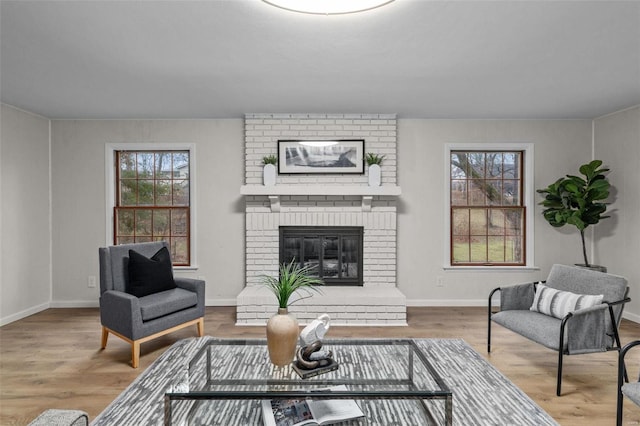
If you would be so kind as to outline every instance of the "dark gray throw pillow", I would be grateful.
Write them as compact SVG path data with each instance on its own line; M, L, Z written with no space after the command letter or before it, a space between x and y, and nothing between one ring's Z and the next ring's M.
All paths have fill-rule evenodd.
M143 297L151 294L176 288L176 286L173 276L170 254L167 248L163 247L150 258L147 257L133 250L129 250L129 260L128 264L129 280L127 292L137 297Z

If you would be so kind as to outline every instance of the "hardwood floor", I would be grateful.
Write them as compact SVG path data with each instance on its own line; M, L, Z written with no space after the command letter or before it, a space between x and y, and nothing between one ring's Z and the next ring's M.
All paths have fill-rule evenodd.
M197 335L195 327L179 331L142 345L139 369L130 368L130 345L110 335L106 350L100 350L100 324L98 308L75 309L50 309L0 328L0 425L25 425L46 408L72 408L87 411L91 420L99 413L162 353L176 340ZM532 398L562 425L615 425L617 352L612 352L565 357L562 397L555 397L557 353L518 336L498 326L493 326L492 354L486 352L486 308L457 308L427 307L423 308L408 308L408 327L332 327L327 337L374 337L463 338L494 366ZM235 327L235 307L206 307L205 333L219 338L264 337L264 327ZM640 338L640 324L622 320L621 337L623 343ZM625 425L640 425L640 408L625 400ZM632 379L636 378L640 368L640 351L631 352L629 367Z

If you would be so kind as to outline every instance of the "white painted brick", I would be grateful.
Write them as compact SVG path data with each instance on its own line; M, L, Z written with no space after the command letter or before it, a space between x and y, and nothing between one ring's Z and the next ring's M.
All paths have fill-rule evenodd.
M372 212L361 212L361 197L281 197L281 214L271 213L268 197L246 196L245 200L246 206L246 230L247 264L246 268L247 288L261 289L260 276L266 272L277 276L278 240L278 226L288 224L331 226L363 226L365 230L365 256L372 255L373 265L368 265L365 258L364 284L367 288L395 288L396 265L394 261L396 246L396 197L373 197ZM277 152L277 139L294 139L307 136L311 139L342 138L364 138L366 152L375 152L386 156L382 171L383 184L395 184L397 167L396 146L396 114L328 114L246 113L245 118L245 184L262 184L262 157ZM314 319L320 312L331 312L345 324L391 324L406 325L406 308L389 306L388 300L379 301L361 297L351 298L348 306L334 300L330 305L300 303L300 320ZM278 184L313 184L324 185L367 184L366 175L278 175ZM237 316L239 324L264 324L275 310L275 303L270 299L258 298L254 308L261 311L247 318L241 308ZM358 318L356 313L370 313L372 317ZM350 306L356 309L349 313Z
M263 123L269 125L278 125L282 124L281 120L280 119L268 118L266 119L264 119Z
M290 125L280 122L280 123L271 125L271 130L290 130Z

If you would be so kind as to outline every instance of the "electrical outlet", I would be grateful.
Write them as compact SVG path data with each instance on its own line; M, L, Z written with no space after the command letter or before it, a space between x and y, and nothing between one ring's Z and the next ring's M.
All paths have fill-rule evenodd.
M439 287L444 287L443 277L441 276L437 276L436 279L436 286Z
M96 288L96 276L88 276L88 278L87 282L88 288Z

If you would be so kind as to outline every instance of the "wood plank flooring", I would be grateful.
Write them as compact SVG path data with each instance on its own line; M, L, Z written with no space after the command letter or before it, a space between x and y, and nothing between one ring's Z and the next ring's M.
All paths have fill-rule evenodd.
M87 411L91 420L99 413L162 353L178 339L197 336L195 326L144 344L141 348L140 369L130 368L130 345L111 335L106 350L100 350L100 324L98 308L68 309L50 309L0 328L0 425L25 425L46 408L72 408ZM492 354L486 352L486 309L473 307L456 308L434 307L408 308L408 327L332 327L327 337L364 337L463 338L493 365L533 399L562 425L615 425L617 352L565 357L563 397L555 397L557 353L518 336L498 326L493 327ZM264 327L235 326L235 307L206 307L205 334L227 338L264 337ZM640 324L622 320L621 335L623 343L640 338ZM625 400L625 425L640 425L640 408ZM629 369L634 380L640 370L640 351L636 351L630 359Z

